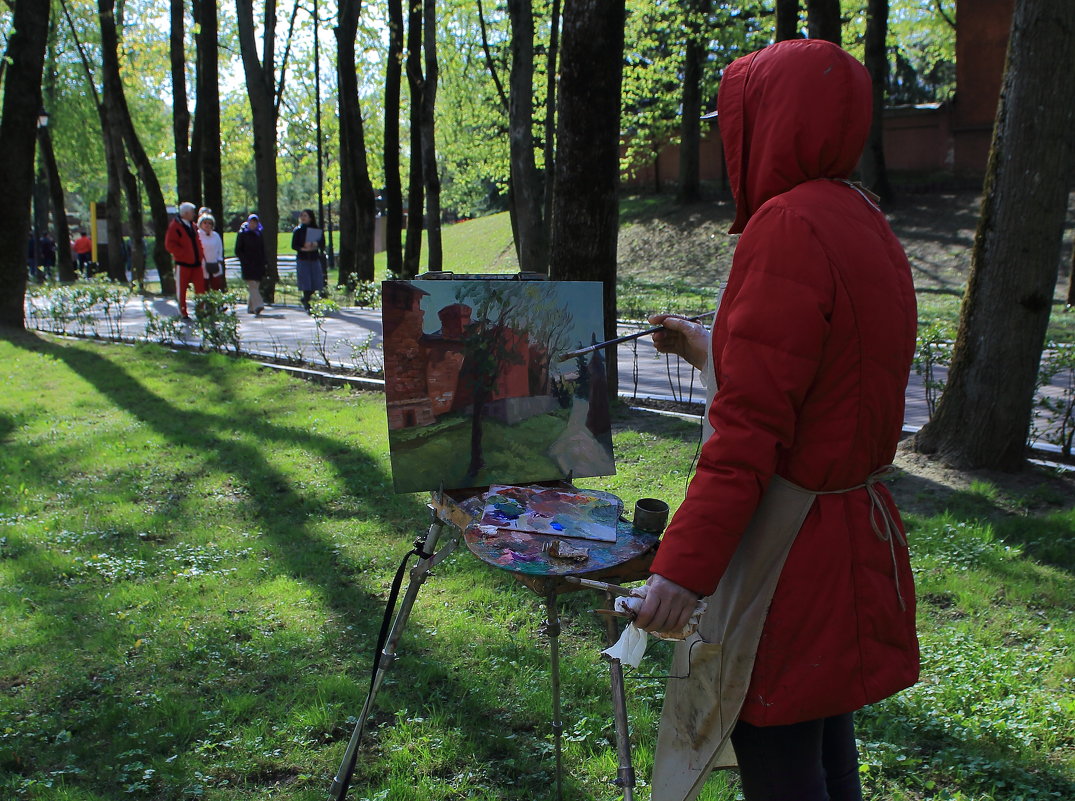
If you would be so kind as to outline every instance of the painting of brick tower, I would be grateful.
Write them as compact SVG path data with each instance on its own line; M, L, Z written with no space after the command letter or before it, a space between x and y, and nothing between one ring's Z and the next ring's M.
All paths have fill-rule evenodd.
M595 282L567 282L439 279L383 282L382 299L387 414L394 483L397 493L614 474L604 362L598 353L561 363L558 356L591 343L602 332L602 286Z

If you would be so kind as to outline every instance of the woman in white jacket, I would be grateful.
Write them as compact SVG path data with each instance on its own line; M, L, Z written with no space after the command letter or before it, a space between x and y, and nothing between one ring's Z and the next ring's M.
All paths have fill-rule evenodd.
M215 230L215 219L210 214L203 214L198 221L198 231L205 261L205 267L208 278L208 289L225 291L226 285L224 270L224 251L221 236Z

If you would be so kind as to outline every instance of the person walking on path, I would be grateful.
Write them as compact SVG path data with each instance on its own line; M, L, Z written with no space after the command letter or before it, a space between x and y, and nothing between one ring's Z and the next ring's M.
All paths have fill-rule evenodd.
M223 244L220 234L215 231L215 221L211 214L202 214L198 220L198 233L204 257L209 290L226 291L226 280L224 272L224 251Z
M78 237L72 244L72 248L76 256L79 269L86 278L90 278L90 261L92 249L92 241L85 231L80 231Z
M310 313L310 301L314 292L320 291L325 285L321 264L322 233L313 210L307 209L301 212L299 218L300 224L293 230L292 241L292 249L296 251L296 268L298 288L302 293L302 305L306 311Z
M247 221L243 223L236 237L234 251L240 262L242 279L246 282L248 293L247 312L259 316L265 307L260 291L260 282L265 278L267 263L262 227L257 214L250 214Z
M824 40L790 40L740 58L726 68L718 92L719 120L737 214L730 233L741 233L710 338L702 325L658 314L649 319L667 329L653 336L658 351L679 354L708 375L710 434L703 444L696 474L659 547L636 624L647 631L673 632L685 624L701 596L709 597L687 679L669 681L654 762L653 801L694 798L711 767L727 764L729 734L747 801L859 801L861 795L852 712L913 684L920 675L914 589L903 525L891 496L882 483L900 436L907 382L915 347L917 312L909 262L872 195L849 181L866 141L871 119L871 82L865 67L840 48Z
M188 323L191 319L187 310L186 300L187 286L193 284L196 296L206 293L207 275L200 239L193 223L196 209L193 203L183 202L179 208L179 214L171 222L165 234L165 247L175 260L178 302L182 320Z

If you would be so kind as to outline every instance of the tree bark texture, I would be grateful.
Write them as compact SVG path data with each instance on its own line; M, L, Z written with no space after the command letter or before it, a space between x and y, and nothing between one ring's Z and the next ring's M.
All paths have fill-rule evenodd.
M217 0L194 0L195 18L199 26L199 32L196 38L196 96L195 119L198 146L193 168L196 179L195 186L201 185L201 202L213 210L217 220L216 230L223 232L226 221L226 211L223 204L220 121L220 98L218 76L218 17Z
M53 216L57 254L57 274L60 281L65 282L73 281L75 277L70 239L70 232L67 220L65 197L51 140L51 136L47 127L39 128L38 142L41 157L44 164L49 190L50 199L54 212Z
M409 0L406 70L410 92L410 161L407 208L407 231L403 257L402 278L413 278L418 274L422 244L424 200L424 177L422 161L422 97L423 87L422 64L422 25L423 9L422 0Z
M557 140L557 157L552 228L550 276L555 280L587 280L603 282L605 340L616 336L616 256L618 225L619 134L625 11L624 0L575 0L565 6L563 19ZM617 387L615 352L610 348L607 365L611 392Z
M799 26L799 0L776 0L776 7L775 11L776 19L775 41L782 41L801 37Z
M544 158L543 193L544 203L543 214L546 243L546 251L544 272L548 272L548 254L553 203L553 186L555 175L555 147L558 65L561 11L560 0L552 0L550 14L550 31L546 67L547 90L544 132Z
M169 47L172 88L172 116L176 171L177 188L180 201L188 201L198 203L199 188L195 185L192 170L193 163L189 143L191 120L187 100L185 41L185 0L170 0L170 28Z
M700 199L700 142L701 80L706 49L702 40L704 16L709 4L708 0L688 0L685 8L687 15L686 28L687 38L683 71L682 110L680 133L679 183L677 193L677 202L684 204L696 202Z
M812 39L823 39L841 45L841 11L840 0L807 0L808 36Z
M886 169L883 143L884 103L888 75L887 40L887 26L889 11L889 0L868 0L868 13L864 44L864 61L871 78L873 115L868 139L861 163L862 181L886 202L892 199L892 190Z
M404 32L403 21L402 0L388 0L389 47L385 83L384 166L385 179L384 194L386 222L385 232L386 266L389 273L394 276L401 276L403 268L402 231L402 210L403 206L400 170L400 132L399 123Z
M274 0L266 0L263 27L263 53L260 61L257 52L253 16L253 0L236 0L236 17L239 33L240 48L252 118L254 156L259 217L265 232L267 269L262 286L264 300L270 304L275 303L275 287L279 281L276 244L279 227L276 129L278 118L274 87L275 72L274 47L276 17Z
M26 283L26 248L30 219L30 202L34 179L34 156L38 114L42 103L41 86L51 3L18 0L13 11L13 30L8 41L7 62L0 129L0 183L6 199L6 212L0 215L0 326L20 329L24 328L24 303Z
M121 130L123 142L137 170L150 206L155 236L154 251L154 261L160 276L163 294L173 294L175 290L171 259L164 246L164 240L167 228L170 222L159 181L133 126L123 90L120 74L118 51L119 44L114 10L115 0L98 0L99 15L102 39L103 96L111 121Z
M946 388L932 419L913 440L916 449L959 467L1016 470L1024 464L1039 365L1057 279L1073 154L1071 131L1075 115L1075 3L1016 0L1006 66L987 171L982 208L972 254L972 265Z
M509 146L511 201L510 213L514 219L515 245L521 271L547 273L547 239L544 215L543 180L536 166L533 131L534 20L531 0L508 0L507 5L511 28L511 66L509 96Z
M424 40L425 74L423 82L421 113L422 120L421 131L422 165L426 212L425 217L428 248L428 270L438 272L443 268L443 252L441 234L441 189L435 139L435 111L439 74L436 32L436 0L424 0Z
M374 194L367 166L365 141L355 66L355 43L361 11L361 0L341 0L339 8L339 24L336 30L340 117L341 163L341 227L339 261L339 283L346 286L352 274L362 281L374 281L374 225L376 212Z

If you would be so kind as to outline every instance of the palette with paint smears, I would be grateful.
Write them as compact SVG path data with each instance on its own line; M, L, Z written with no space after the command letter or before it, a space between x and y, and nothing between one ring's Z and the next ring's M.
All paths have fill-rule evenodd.
M622 580L645 578L658 538L634 528L631 523L619 518L623 501L609 493L576 489L568 485L553 489L537 486L493 486L479 502L475 499L471 521L464 529L464 540L471 553L488 564L514 573L519 580L541 595L553 589L564 592L560 577L570 575Z
M622 510L622 501L612 494L575 490L569 491L547 488L493 485L485 496L483 513L478 525L484 529L510 530L526 533L609 542L615 542L617 522Z

